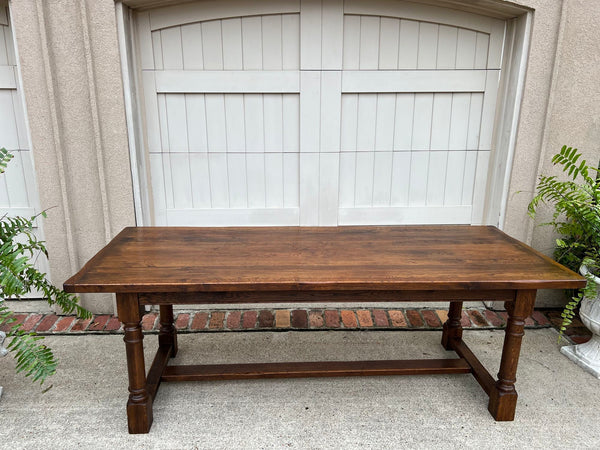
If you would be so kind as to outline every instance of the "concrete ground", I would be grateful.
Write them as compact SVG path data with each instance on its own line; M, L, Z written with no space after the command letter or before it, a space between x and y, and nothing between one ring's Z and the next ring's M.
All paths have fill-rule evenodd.
M5 387L0 403L0 446L7 448L177 449L382 448L600 448L600 382L559 354L556 331L550 328L526 331L519 367L517 389L520 395L515 422L496 423L487 411L487 397L471 375L326 378L206 382L162 383L154 405L154 423L148 435L128 435L125 408L127 384L124 344L120 335L50 336L45 339L60 360L59 370L51 381L53 388L44 394L27 380L13 374L14 362L9 356L0 361L0 385ZM295 332L197 333L180 336L178 363L203 363L346 359L423 358L447 357L448 353L439 345L440 331L313 331ZM504 331L495 330L465 331L465 340L492 374L497 373ZM157 346L155 335L145 338L147 366Z

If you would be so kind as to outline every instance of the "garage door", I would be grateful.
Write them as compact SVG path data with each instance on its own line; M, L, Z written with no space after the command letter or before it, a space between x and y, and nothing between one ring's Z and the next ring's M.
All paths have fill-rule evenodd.
M7 7L4 2L0 0L0 146L10 150L14 157L8 166L6 172L0 176L0 216L21 216L30 217L39 211L33 163L29 142L18 79L16 60ZM45 273L49 272L47 259L41 255L36 258L36 267ZM37 226L34 232L39 239L43 239L42 229ZM40 297L41 293L33 292L26 297Z
M459 11L395 0L344 0L260 1L222 0L191 3L139 13L136 17L145 107L145 121L155 225L307 225L442 223L478 223L482 222L505 25L502 21Z

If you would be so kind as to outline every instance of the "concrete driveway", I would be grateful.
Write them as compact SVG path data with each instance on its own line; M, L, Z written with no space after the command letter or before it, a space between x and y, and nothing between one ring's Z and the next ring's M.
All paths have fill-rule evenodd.
M7 448L71 448L217 449L342 448L600 448L600 381L580 369L559 353L556 331L551 328L526 331L516 385L520 395L515 422L496 423L487 411L487 397L471 375L456 375L350 378L329 378L170 383L162 383L154 405L154 423L148 435L128 435L126 420L127 381L124 346L121 335L52 336L45 338L60 360L59 370L51 381L53 388L45 394L40 394L40 388L13 373L14 361L9 357L0 360L0 385L5 387L0 403L0 446ZM198 333L181 336L177 363L206 363L346 359L420 358L446 357L446 353L439 344L440 332L418 331L325 331L321 332L272 332ZM504 332L492 330L470 331L465 331L465 340L492 374L497 372ZM155 335L145 338L148 365L157 345Z

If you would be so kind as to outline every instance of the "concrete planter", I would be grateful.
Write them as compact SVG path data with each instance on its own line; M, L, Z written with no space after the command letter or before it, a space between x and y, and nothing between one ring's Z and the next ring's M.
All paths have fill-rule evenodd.
M600 278L594 276L590 274L585 266L581 266L580 273L585 276L591 276L597 287L597 293L596 298L584 298L581 304L580 311L580 317L585 326L593 333L591 340L583 344L562 347L561 352L577 364L600 380Z

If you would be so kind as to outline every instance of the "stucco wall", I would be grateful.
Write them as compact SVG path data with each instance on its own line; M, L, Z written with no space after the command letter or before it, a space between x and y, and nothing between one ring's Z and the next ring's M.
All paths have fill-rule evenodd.
M515 157L509 191L509 199L504 230L550 256L553 252L555 235L551 227L539 225L548 221L553 210L542 206L534 222L526 216L527 205L533 195L539 174L561 174L560 170L552 165L551 158L564 144L579 148L587 159L597 164L600 158L600 49L600 34L596 31L600 20L600 4L593 0L568 0L549 2L541 0L517 2L535 9L533 30L526 82L518 133ZM563 306L565 296L561 291L538 292L537 306Z
M53 282L60 284L77 270L122 228L135 222L114 5L114 0L13 0L10 4L18 49L42 208L52 207L45 225ZM551 173L550 157L564 143L577 146L591 159L599 158L600 74L600 35L595 30L600 21L600 8L595 0L522 0L505 4L516 4L535 9L525 87L521 110L504 229L510 234L551 254L553 238L550 230L537 227L527 216L526 207L532 196L539 173ZM96 295L84 298L84 305L96 312L113 312L112 297ZM547 305L556 300L547 295L539 295L538 304Z
M45 233L50 255L51 276L54 283L60 284L76 271L125 226L135 224L132 190L114 7L112 0L99 1L61 0L16 0L9 3L15 32L32 143L41 207L50 208L45 223ZM82 298L83 305L97 312L114 311L111 295L95 295Z

